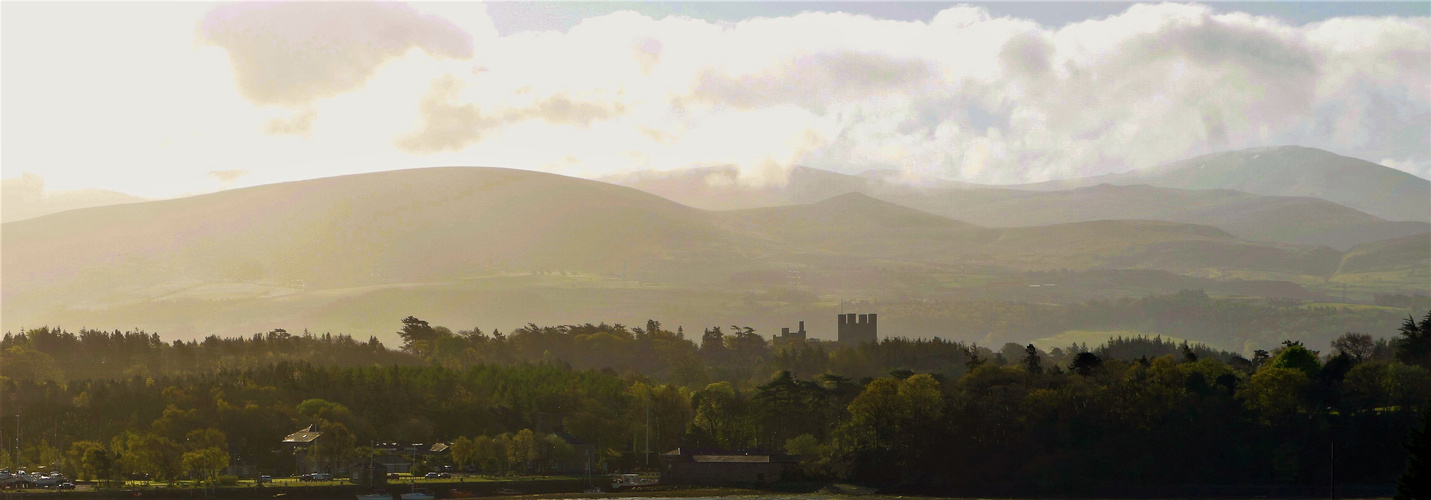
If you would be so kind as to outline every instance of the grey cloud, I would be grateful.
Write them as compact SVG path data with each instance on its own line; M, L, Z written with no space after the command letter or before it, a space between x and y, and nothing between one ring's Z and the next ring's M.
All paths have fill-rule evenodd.
M1027 32L1020 35L1016 35L1004 44L1000 51L1000 60L1006 68L1016 75L1031 78L1041 78L1049 71L1054 48L1050 42L1035 32Z
M400 137L396 143L397 147L410 153L429 153L448 150L461 150L469 144L480 140L483 133L500 122L486 116L473 104L453 104L461 89L461 84L455 77L447 76L433 82L427 94L422 98L419 106L423 121L422 130Z
M1390 158L1414 172L1427 156L1424 137L1431 136L1431 109L1417 84L1431 81L1426 46L1379 43L1380 65L1357 73L1350 85L1334 83L1349 70L1346 55L1310 39L1305 29L1251 21L1245 18L1204 16L1178 19L1150 32L1106 34L1117 42L1089 54L1084 31L1027 31L987 48L966 48L994 52L1001 69L992 79L943 80L888 89L909 92L909 107L891 112L855 107L840 112L856 115L837 131L838 139L798 160L808 164L854 172L876 165L932 172L978 182L1024 182L1144 167L1197 154L1233 148L1283 144L1319 145L1373 160ZM741 80L705 78L705 95L724 97L733 105L757 106L802 103L800 78L822 82L823 73L786 71L784 83L768 75ZM967 150L987 148L986 168L965 169ZM861 116L871 114L884 124L873 126ZM1393 61L1414 61L1389 71ZM1398 39L1419 40L1403 32Z
M1201 23L1189 26L1178 26L1159 32L1133 37L1123 45L1120 56L1111 69L1136 70L1154 63L1165 63L1181 59L1197 65L1201 73L1215 73L1219 70L1235 69L1222 84L1262 85L1269 91L1257 102L1264 112L1275 106L1278 111L1307 108L1314 99L1316 81L1320 71L1321 57L1307 44L1287 39L1271 31L1207 18ZM1114 79L1120 75L1108 74Z
M360 88L381 64L415 47L437 56L468 59L474 53L471 36L456 26L439 18L422 15L407 5L386 3L297 2L293 3L252 3L223 5L212 10L201 23L199 36L227 51L242 95L254 103L293 106Z
M1286 143L1331 144L1342 150L1353 152L1357 156L1374 161L1380 158L1412 158L1429 161L1426 138L1431 136L1431 107L1411 95L1409 88L1388 88L1367 84L1359 84L1347 90L1341 99L1319 105L1304 126L1287 132L1280 139ZM1411 169L1411 173L1424 173Z
M559 95L542 100L533 108L525 110L518 110L504 116L502 121L509 122L519 121L531 118L539 118L550 123L578 125L586 128L594 121L609 119L624 112L624 107L618 103L611 106L605 106L589 102L575 101L568 97Z
M451 150L456 151L481 140L487 132L503 126L531 119L538 119L551 123L587 127L593 122L612 118L624 112L624 107L619 104L607 106L594 103L574 100L567 96L557 95L540 100L530 107L505 110L493 113L485 113L474 104L456 104L463 83L449 74L433 82L428 92L421 100L419 107L423 122L422 130L398 138L396 145L402 150L413 153L428 153Z
M744 108L756 108L792 102L821 114L829 104L898 91L911 90L930 82L936 75L934 66L927 60L845 51L797 56L788 60L779 68L758 75L730 76L710 70L701 75L693 94L696 99Z

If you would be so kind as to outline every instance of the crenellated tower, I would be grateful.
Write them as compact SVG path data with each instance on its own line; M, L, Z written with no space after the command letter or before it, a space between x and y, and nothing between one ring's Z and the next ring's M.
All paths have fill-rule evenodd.
M878 342L877 327L877 315L873 313L863 314L850 313L848 314L839 314L837 337L839 343L852 346L868 342Z

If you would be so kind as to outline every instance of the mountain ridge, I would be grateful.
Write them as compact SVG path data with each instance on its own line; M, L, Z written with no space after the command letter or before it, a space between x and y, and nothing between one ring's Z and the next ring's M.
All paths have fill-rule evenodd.
M1062 190L1094 184L1147 184L1152 186L1185 189L1233 189L1259 195L1318 197L1391 221L1431 222L1431 181L1408 173L1371 162L1318 149L1299 146L1273 146L1212 153L1156 166L1119 173L1011 186L1016 189L1041 190Z
M1327 245L1342 251L1363 243L1413 234L1431 229L1431 215L1424 220L1390 221L1346 205L1313 196L1264 195L1228 188L1187 189L1138 183L1115 184L1102 181L1117 180L1105 175L1085 179L1091 185L1053 185L987 186L945 181L924 185L882 181L892 175L889 171L869 171L855 176L804 167L793 168L787 184L761 187L735 183L737 171L730 167L708 167L689 171L629 174L607 179L698 208L720 210L803 204L850 192L858 192L885 201L979 225L995 227L1010 227L1109 219L1148 219L1218 226L1244 238L1290 244ZM1393 170L1364 161L1361 169Z

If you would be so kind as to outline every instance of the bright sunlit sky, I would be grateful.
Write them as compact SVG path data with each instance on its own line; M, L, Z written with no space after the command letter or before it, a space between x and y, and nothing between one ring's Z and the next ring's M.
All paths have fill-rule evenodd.
M409 3L4 3L0 8L0 167L5 178L37 173L51 190L102 188L153 198L340 174L440 165L507 166L591 177L638 170L734 164L749 183L779 182L792 164L852 173L872 169L901 169L912 178L948 178L984 183L1016 183L1127 170L1225 149L1288 144L1318 147L1431 178L1431 3L991 3Z

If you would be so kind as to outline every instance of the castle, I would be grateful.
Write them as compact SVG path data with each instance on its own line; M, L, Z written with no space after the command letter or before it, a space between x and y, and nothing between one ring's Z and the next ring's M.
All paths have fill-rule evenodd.
M877 314L851 314L838 314L837 342L842 345L853 346L868 342L873 343L878 341L877 326ZM805 329L804 321L800 321L798 330L794 331L787 327L782 328L780 334L775 336L774 339L784 341L798 340L803 341L807 340L807 333Z
M838 343L853 346L868 342L877 342L877 315L873 313L869 314L859 314L851 313L838 315L838 324L837 337Z
M799 321L799 327L798 331L793 332L787 327L782 328L781 334L775 338L782 340L795 340L797 339L803 341L808 337L804 327L804 321Z

